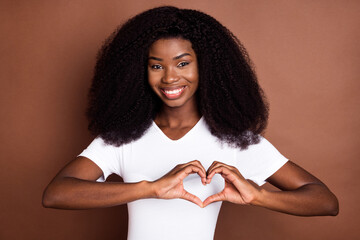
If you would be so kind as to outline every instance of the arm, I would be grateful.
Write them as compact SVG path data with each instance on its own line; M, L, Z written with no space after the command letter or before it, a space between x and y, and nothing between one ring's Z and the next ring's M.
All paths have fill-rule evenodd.
M282 190L283 191L267 191L262 189L260 196L255 204L274 210L295 215L308 216L330 215L335 216L338 214L339 208L337 197L327 188L327 186L318 179L303 169L292 162L288 162L277 172L267 179L268 182Z
M151 189L147 187L149 183L145 181L137 183L129 184L109 182L100 183L95 181L103 174L101 169L94 163L90 160L84 157L78 157L62 169L45 189L43 196L43 206L48 207L66 209L84 209L102 207L108 207L117 205L142 198L152 197Z
M210 197L203 202L205 206L215 201L222 201L224 200L240 204L247 204L254 205L289 214L303 216L333 215L334 216L338 214L338 201L334 194L318 179L297 165L289 161L273 175L266 180L283 191L269 191L259 187L250 181L244 179L240 173L236 168L220 163L215 163L209 168L208 183L214 174L219 173L225 178L225 187L223 191Z
M62 169L46 188L43 195L43 206L47 207L65 209L83 209L107 207L118 205L140 199L149 198L182 198L194 202L202 207L202 201L195 196L185 191L182 187L182 180L191 173L199 173L205 183L205 169L195 161L185 164L179 165L163 177L154 182L143 181L136 183L124 183L106 182L100 183L95 181L103 174L101 169L94 163L90 160L84 157L78 157Z

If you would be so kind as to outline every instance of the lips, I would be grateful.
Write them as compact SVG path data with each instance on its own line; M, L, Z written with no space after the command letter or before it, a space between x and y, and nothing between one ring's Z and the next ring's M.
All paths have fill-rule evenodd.
M186 87L187 86L183 86L181 87L164 88L160 88L161 91L166 98L171 99L175 99L179 98L184 91Z

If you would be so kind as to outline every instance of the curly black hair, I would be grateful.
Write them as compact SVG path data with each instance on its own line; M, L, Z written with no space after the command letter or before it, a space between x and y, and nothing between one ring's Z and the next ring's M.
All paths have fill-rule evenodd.
M199 88L197 94L197 99L199 110L213 135L221 141L243 149L251 145L259 142L259 134L263 133L267 124L268 114L268 106L263 92L259 85L249 57L245 49L238 39L225 27L212 17L202 12L194 10L166 6L148 10L130 19L117 29L106 41L99 53L92 84L89 94L89 106L86 114L89 119L89 129L94 135L102 137L106 143L118 146L139 139L151 125L162 104L160 100L151 89L147 81L148 49L156 40L170 38L182 38L190 41L197 56L199 76Z

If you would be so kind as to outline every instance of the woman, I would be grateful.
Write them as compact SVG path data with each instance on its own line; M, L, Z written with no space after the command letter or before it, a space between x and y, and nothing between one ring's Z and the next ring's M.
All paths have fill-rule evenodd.
M132 18L114 33L105 44L99 56L90 93L90 101L87 114L90 121L89 128L97 138L74 160L61 170L44 192L43 203L45 207L69 209L81 209L107 207L127 203L129 211L129 224L128 239L212 239L222 200L237 204L261 206L272 210L300 216L338 215L338 200L322 182L280 154L267 140L260 136L267 124L268 107L244 48L233 34L213 18L199 11L180 9L173 7L161 7L146 11ZM125 183L103 182L113 172L123 177ZM267 181L282 191L270 192L260 187Z

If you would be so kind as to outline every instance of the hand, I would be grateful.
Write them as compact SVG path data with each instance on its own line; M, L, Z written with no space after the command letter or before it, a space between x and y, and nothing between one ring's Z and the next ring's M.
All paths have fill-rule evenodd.
M201 177L201 180L204 185L206 184L206 172L204 168L199 161L195 160L188 163L178 165L174 168L168 173L161 178L152 183L155 190L156 197L162 199L170 199L179 198L187 200L193 202L203 208L203 202L196 196L186 191L183 186L183 181L187 176L191 174L196 173Z
M237 168L225 164L220 162L214 162L208 169L207 181L208 185L215 174L220 174L225 180L225 186L223 190L218 193L208 197L203 203L203 208L213 202L222 201L228 201L233 203L240 204L244 205L251 204L256 200L260 193L260 188L256 184L245 179L240 173Z

